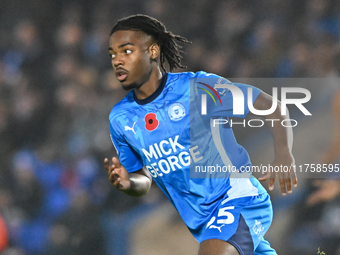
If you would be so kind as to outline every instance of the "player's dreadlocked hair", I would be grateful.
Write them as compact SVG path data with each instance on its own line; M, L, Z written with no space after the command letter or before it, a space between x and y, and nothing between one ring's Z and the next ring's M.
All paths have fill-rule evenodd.
M186 67L181 65L181 60L183 51L179 49L182 47L175 42L177 41L184 43L190 43L187 39L178 35L173 35L170 31L166 31L165 25L156 19L149 16L145 15L138 14L124 18L118 21L111 31L110 35L117 31L122 30L132 30L141 31L147 34L152 36L160 46L160 64L162 71L166 71L164 64L166 59L169 65L170 71L172 71L177 67L182 68Z

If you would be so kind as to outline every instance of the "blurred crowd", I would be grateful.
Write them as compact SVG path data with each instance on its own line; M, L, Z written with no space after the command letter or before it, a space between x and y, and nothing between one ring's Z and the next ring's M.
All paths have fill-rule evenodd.
M123 1L113 0L48 0L0 0L0 211L7 225L9 234L9 248L2 254L11 255L32 255L49 254L78 255L106 254L104 247L108 237L103 234L102 214L107 213L118 215L145 201L124 196L124 200L111 186L102 165L104 157L112 157L115 153L109 136L108 117L111 107L125 95L113 73L107 48L110 30L119 18L138 13L148 14L164 22L168 30L187 38L192 44L184 47L183 63L191 71L202 70L219 74L227 78L238 77L320 77L337 76L340 69L340 2L333 0L274 0L242 1L198 0L194 1L168 0Z

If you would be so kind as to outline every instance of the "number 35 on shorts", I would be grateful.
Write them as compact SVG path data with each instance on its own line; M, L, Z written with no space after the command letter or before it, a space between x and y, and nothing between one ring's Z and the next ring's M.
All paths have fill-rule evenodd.
M216 218L214 215L207 224L206 229L208 228L210 229L214 228L220 231L221 233L221 228L226 225L228 224L232 224L235 220L235 218L233 214L230 211L234 209L234 206L229 206L221 208L220 208L218 212L216 224L215 222Z

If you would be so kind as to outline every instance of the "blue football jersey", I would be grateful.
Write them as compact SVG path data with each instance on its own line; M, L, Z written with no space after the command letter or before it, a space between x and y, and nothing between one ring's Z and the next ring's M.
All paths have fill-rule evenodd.
M111 137L122 164L129 172L135 172L144 166L148 169L154 180L178 211L191 232L205 225L207 221L222 199L226 202L237 198L260 195L266 192L260 183L248 171L240 171L242 167L251 165L247 151L237 143L228 119L234 116L243 118L249 113L248 102L248 89L251 88L253 104L261 91L249 85L233 83L219 76L202 72L186 72L182 73L164 73L161 84L151 96L140 101L132 91L121 101L113 107L109 117ZM244 109L242 114L233 115L233 95L228 88L215 88L217 84L231 84L244 94Z

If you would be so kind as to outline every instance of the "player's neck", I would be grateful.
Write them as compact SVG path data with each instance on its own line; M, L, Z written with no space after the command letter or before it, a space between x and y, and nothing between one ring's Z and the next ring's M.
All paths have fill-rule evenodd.
M142 100L152 95L157 89L160 85L162 78L163 75L159 69L160 68L154 68L151 73L148 80L144 83L138 88L134 89L135 96L140 100Z

